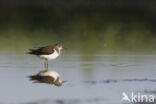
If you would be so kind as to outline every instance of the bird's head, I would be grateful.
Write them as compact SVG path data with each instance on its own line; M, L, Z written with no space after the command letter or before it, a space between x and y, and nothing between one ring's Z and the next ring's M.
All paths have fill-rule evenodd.
M58 77L58 78L54 84L57 86L62 86L63 83L67 82L67 80L63 81L59 78L61 77Z
M64 49L63 48L62 44L60 43L56 43L55 46L57 48L60 50Z
M56 84L54 85L58 86L62 86L63 83L62 80L60 80L54 83Z

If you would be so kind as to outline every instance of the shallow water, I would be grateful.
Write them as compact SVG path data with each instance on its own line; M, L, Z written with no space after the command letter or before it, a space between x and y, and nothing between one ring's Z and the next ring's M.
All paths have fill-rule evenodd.
M144 53L129 53L123 52L107 54L106 53L98 54L85 54L73 52L69 52L63 53L58 59L49 62L49 69L57 71L61 76L61 80L68 80L61 87L57 87L53 85L45 84L40 84L32 83L27 76L32 75L37 73L43 69L43 63L44 61L34 56L28 55L21 52L4 52L0 54L1 61L0 59L0 103L5 104L20 104L18 103L25 104L31 103L40 104L52 104L50 103L57 104L123 104L126 102L121 102L122 92L130 93L131 92L139 92L141 93L156 94L151 91L155 91L156 81L156 54Z

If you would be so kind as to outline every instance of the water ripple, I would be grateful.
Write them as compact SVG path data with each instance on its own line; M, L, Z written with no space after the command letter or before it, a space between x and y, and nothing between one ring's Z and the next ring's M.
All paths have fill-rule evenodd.
M102 83L106 84L113 83L126 82L156 82L156 79L140 78L141 79L137 78L139 79L135 78L133 79L127 79L119 80L113 79L99 80L100 81L90 80L84 81L84 83L95 84Z

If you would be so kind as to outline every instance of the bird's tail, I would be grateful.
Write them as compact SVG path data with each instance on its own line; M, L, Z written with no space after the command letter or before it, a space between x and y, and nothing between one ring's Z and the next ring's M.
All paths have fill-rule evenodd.
M28 54L35 54L35 49L29 49L29 52L25 52Z

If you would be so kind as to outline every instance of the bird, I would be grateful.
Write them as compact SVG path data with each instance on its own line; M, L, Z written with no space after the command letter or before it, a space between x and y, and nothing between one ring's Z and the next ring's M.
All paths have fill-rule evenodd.
M52 70L43 70L45 71L40 71L38 74L29 76L30 80L32 80L36 83L44 83L53 84L57 86L62 86L63 83L67 81L62 81L60 78L60 76L56 71Z
M48 61L56 59L60 54L60 53L63 48L63 45L62 47L61 43L55 43L57 44L46 46L40 47L32 49L29 49L29 50L28 54L35 55L39 57L40 58L45 60L44 65L46 72L48 69Z

